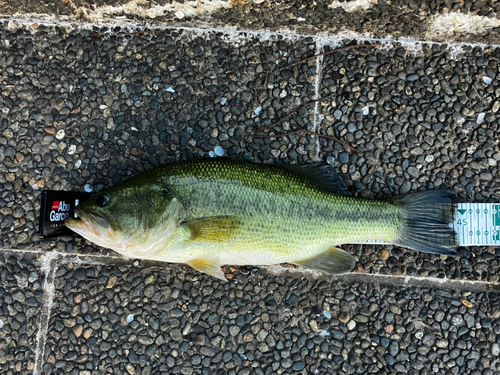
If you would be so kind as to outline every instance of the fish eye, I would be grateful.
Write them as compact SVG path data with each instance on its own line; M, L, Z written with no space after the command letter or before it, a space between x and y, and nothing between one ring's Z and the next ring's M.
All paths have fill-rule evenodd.
M103 194L100 194L96 199L96 203L99 207L103 207L106 206L109 200L109 197Z

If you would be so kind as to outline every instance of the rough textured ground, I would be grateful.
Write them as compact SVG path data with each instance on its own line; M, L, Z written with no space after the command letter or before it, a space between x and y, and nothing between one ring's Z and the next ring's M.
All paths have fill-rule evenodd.
M496 374L500 369L498 282L499 248L473 247L459 249L457 257L441 257L393 247L350 245L343 247L357 257L356 273L334 280L305 272L243 267L225 269L232 278L226 285L185 267L123 260L72 236L40 242L37 233L40 189L99 190L149 167L177 160L223 155L279 164L324 161L339 168L353 195L377 198L449 185L463 202L499 202L499 134L500 84L498 78L499 48L492 46L402 42L331 37L184 28L146 31L116 27L48 27L39 22L18 23L5 21L0 26L0 248L31 250L25 253L3 250L0 260L0 371L7 374L30 373L137 373L228 374L323 373ZM303 129L337 138L357 149L359 154L325 137L301 133L285 137L259 138ZM382 46L333 51L339 46L382 42ZM258 131L288 116L292 115L271 129Z
M77 20L91 22L119 22L128 21L174 27L233 27L238 29L282 31L286 30L309 34L326 33L351 32L374 37L410 37L437 41L439 40L470 41L496 43L500 40L500 3L494 0L478 0L474 1L454 0L315 0L174 0L167 1L149 0L57 0L53 1L23 0L0 0L0 15L5 17L33 15L62 20Z

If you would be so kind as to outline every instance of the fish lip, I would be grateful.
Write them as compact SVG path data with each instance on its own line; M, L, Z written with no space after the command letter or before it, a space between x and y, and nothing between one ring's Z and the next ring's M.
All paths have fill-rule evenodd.
M71 229L75 231L78 229L87 229L93 231L96 235L104 230L110 230L111 225L108 219L102 215L97 214L93 213L87 213L80 208L75 206L74 212L78 218L70 218L66 220L64 224Z

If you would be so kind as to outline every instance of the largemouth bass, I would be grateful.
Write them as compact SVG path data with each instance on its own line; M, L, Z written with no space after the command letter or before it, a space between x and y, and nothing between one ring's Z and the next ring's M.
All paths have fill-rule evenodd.
M346 195L345 185L333 169L326 165L275 166L225 159L204 159L172 164L150 169L122 183L95 194L74 210L80 218L67 220L66 226L97 245L111 249L128 257L187 264L199 271L226 280L220 265L265 265L289 263L333 274L347 272L354 268L354 258L336 245L365 240L379 240L425 252L450 255L455 254L457 243L456 233L447 225L454 219L453 193L447 189L425 191L381 201L354 198Z

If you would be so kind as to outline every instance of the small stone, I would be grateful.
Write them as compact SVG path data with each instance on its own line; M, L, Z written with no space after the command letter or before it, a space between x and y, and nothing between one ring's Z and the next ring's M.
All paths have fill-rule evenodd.
M435 343L438 348L447 348L448 346L448 342L446 340L442 339L438 340L437 339L436 343Z
M356 322L354 320L350 320L347 324L347 328L352 331L356 326Z
M136 373L134 368L132 364L131 363L127 363L125 366L125 367L127 371L130 375L135 375L135 373Z
M218 156L222 156L224 155L224 151L222 147L221 146L217 146L216 148L215 146L214 153Z
M36 307L40 304L39 303L36 297L32 296L34 297L29 297L26 301L27 305L31 307Z
M77 338L81 336L83 332L83 327L82 325L78 325L74 327L73 328L73 332Z
M338 159L341 164L344 164L348 163L349 159L349 154L346 152L342 152L341 154L340 152Z
M399 193L402 195L409 193L409 192L411 188L411 182L409 181L404 181L400 188Z
M451 321L450 321L452 325L457 326L459 326L463 324L463 317L461 315L457 314L456 314L452 316Z
M318 325L316 321L315 320L311 320L309 323L310 326L312 331L315 332L319 331L318 330Z
M65 131L63 129L59 130L56 134L56 139L61 140L65 137Z
M293 362L292 369L295 371L300 371L304 369L305 367L305 362L303 361Z
M86 270L85 268L78 268L75 273L75 276L76 278L81 280L86 279L87 275Z
M349 315L343 312L339 314L338 318L341 322L345 324L349 322L350 318Z
M26 300L24 293L20 292L22 291L16 291L12 296L12 298L16 301L21 302L19 303L24 303Z
M108 280L106 287L107 288L113 288L116 283L118 279L117 276L113 275L111 275Z
M500 345L496 343L493 343L491 347L491 353L494 357L498 357L500 354Z
M416 167L412 166L408 167L407 171L409 175L415 178L417 178L419 177L419 173Z
M430 347L431 347L434 345L435 341L435 337L433 334L429 333L427 334L425 334L422 338L422 343L427 346Z
M392 356L396 357L399 352L399 345L397 341L392 341L390 345L389 346L389 352Z
M83 336L85 339L89 339L90 338L92 334L92 330L91 328L87 328L83 333Z

